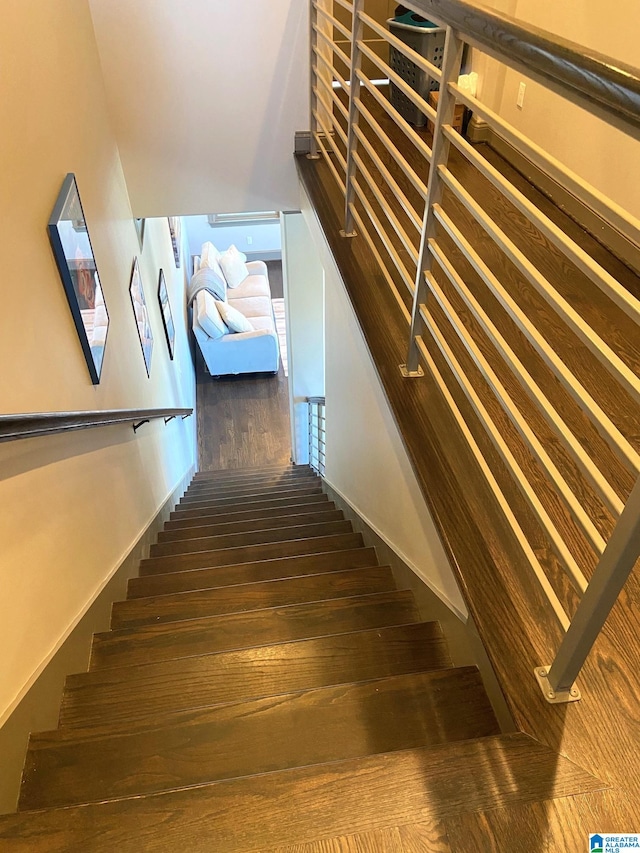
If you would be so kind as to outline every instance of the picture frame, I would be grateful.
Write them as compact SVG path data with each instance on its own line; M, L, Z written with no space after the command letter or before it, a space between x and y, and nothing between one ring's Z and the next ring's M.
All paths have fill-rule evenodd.
M150 376L151 364L153 349L153 335L146 303L138 259L135 256L133 264L129 291L137 329L148 378Z
M134 223L136 230L140 247L140 251L143 251L144 244L145 226L146 220L143 218L134 218Z
M168 294L164 273L161 268L159 272L158 291L158 299L160 306L170 358L172 360L174 359L175 343L175 326L173 320L171 307Z
M181 218L177 216L175 217L168 217L169 228L171 240L176 268L180 268L180 256L181 234Z
M109 326L109 317L74 172L68 173L63 182L48 223L48 233L53 252L92 382L95 386L100 383Z

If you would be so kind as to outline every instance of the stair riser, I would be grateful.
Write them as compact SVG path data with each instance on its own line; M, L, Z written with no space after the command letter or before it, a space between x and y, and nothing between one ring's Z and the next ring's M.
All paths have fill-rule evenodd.
M144 575L202 568L210 568L238 563L251 562L261 559L268 559L318 553L329 551L350 549L363 546L361 534L350 533L284 542L192 553L179 556L168 556L146 559L141 562L140 574Z
M292 516L307 515L314 515L320 520L328 513L336 512L336 508L333 502L326 501L313 503L304 503L281 507L249 511L240 511L233 513L215 513L208 516L166 521L163 531L186 531L190 528L211 525L236 524L257 522L259 524L271 519L280 521Z
M324 493L316 493L308 495L304 495L295 500L288 498L282 498L253 501L243 501L238 504L228 504L218 507L212 507L206 506L193 509L177 508L170 513L170 520L181 520L207 516L216 516L222 513L251 512L272 509L288 509L292 506L302 503L309 504L322 504L328 501L328 496Z
M238 503L245 499L257 500L261 498L293 497L300 495L318 493L322 491L320 482L290 485L268 487L264 486L253 486L192 495L187 493L179 500L179 507L195 504L222 505L222 502L230 503L231 502Z
M129 720L162 715L163 713L320 687L446 667L450 662L441 635L431 622L417 625L388 628L270 646L243 652L233 652L149 665L143 668L131 667L111 671L103 670L70 677L64 692L60 720L60 726L83 727L102 724L107 717L114 726L126 726ZM137 669L142 669L145 674L135 678Z
M105 738L93 743L55 744L28 751L20 809L36 809L167 790L179 785L191 785L396 750L499 734L498 729L476 669L471 668L410 675L318 690L220 708L202 713L196 722L132 736Z
M251 477L229 478L222 481L211 480L205 481L192 481L188 488L188 491L193 491L219 489L240 487L257 484L278 485L289 483L304 482L308 480L315 480L319 478L314 473L309 471L302 474L289 474L272 476L268 475Z
M177 658L218 652L387 626L414 623L420 619L411 591L404 590L349 598L324 600L307 604L298 604L218 617L175 622L134 630L110 632L94 635L89 670L120 666L139 665Z
M243 506L248 504L261 503L271 500L279 500L292 504L307 496L323 494L320 488L315 485L277 491L269 491L253 490L243 494L236 493L232 495L212 497L184 498L176 505L176 511L187 511L197 509L209 509L214 510L230 506Z
M223 480L231 478L284 474L309 473L313 473L308 465L291 465L287 466L277 465L272 465L255 468L241 468L199 471L195 473L192 481L197 482L204 480Z
M339 551L313 555L270 560L205 569L145 576L131 579L128 585L128 599L213 588L244 583L253 583L299 576L375 566L377 562L374 548L357 548L349 551Z
M197 527L191 527L184 529L166 529L158 534L158 543L174 542L197 538L258 532L258 531L312 524L322 524L345 520L342 511L336 510L326 513L302 513L276 518L213 524Z
M234 534L192 538L152 545L150 549L150 558L207 551L290 541L320 536L347 534L352 531L351 521L343 521L326 522L289 527L261 530L249 533L245 532Z
M395 588L394 580L389 567L375 567L367 569L358 569L251 584L226 587L118 602L113 605L111 627L115 629L214 616L320 600L389 591Z

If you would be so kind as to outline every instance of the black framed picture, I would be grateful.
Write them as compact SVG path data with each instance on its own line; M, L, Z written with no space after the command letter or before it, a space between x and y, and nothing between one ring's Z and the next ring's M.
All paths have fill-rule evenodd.
M138 237L141 253L144 245L145 223L147 221L143 218L135 218L134 223Z
M174 357L175 333L175 329L163 270L161 269L159 273L158 294L158 299L160 304L167 343L171 361Z
M149 319L148 309L146 304L138 260L136 256L133 265L130 287L130 295L135 319L146 368L147 376L150 376L151 362L153 347L153 336Z
M168 221L170 234L174 257L176 267L180 269L180 255L181 233L181 217L168 217Z
M74 173L69 173L65 178L48 224L48 232L56 262L91 378L93 384L99 384L103 363L109 324L109 318Z

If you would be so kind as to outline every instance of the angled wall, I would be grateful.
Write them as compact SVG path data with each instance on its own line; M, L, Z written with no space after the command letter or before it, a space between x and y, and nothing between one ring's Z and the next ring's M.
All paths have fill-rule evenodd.
M342 280L308 198L302 190L302 210L319 259L324 269L325 325L326 481L355 511L364 521L457 616L466 620L467 611L454 575L419 487L400 434L392 415L376 370Z
M149 216L288 209L296 206L296 179L292 156L295 131L308 128L308 3L297 0L245 0L239 3L216 0L90 0L111 112L135 216Z
M196 385L185 328L184 269L176 269L166 219L147 222L141 269L155 344L148 379L128 291L132 262L140 250L115 136L109 118L99 59L87 0L7 0L3 5L0 50L3 83L0 94L3 131L0 136L3 280L0 296L0 412L8 413L193 406ZM151 423L135 435L128 425L0 444L0 585L0 721L2 725L106 584L196 460L193 420ZM66 172L75 172L111 322L100 385L92 385L48 240L47 223ZM160 267L164 269L177 332L175 361L169 359L156 291Z

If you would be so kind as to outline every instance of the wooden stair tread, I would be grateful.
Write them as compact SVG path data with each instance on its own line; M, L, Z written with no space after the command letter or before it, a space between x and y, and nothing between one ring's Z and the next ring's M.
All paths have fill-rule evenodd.
M217 587L242 583L253 583L283 578L345 570L346 569L372 567L377 564L375 549L362 547L353 549L323 552L314 554L271 559L230 565L155 574L129 579L127 598L136 598Z
M258 486L229 490L221 494L185 496L180 499L178 506L188 508L199 505L218 506L241 503L245 498L249 501L266 500L276 498L291 499L301 495L321 493L321 485L319 481L309 484L297 484L281 487L264 487Z
M364 568L348 569L337 572L327 572L290 578L279 578L262 582L233 584L217 587L131 599L114 603L112 610L111 628L116 629L220 615L334 598L348 597L361 594L390 591L396 588L390 567L373 566Z
M138 664L221 651L246 648L297 639L304 639L370 628L419 622L419 615L411 590L396 590L351 597L316 601L183 621L155 624L137 628L94 634L90 665L90 670L111 666Z
M145 794L185 786L403 749L499 734L499 730L477 669L471 667L399 676L229 705L203 711L185 723L139 733L60 743L54 731L32 739L26 763L19 808L34 809Z
M266 848L431 819L602 789L602 783L561 756L521 733L390 753L265 774L148 796L83 806L20 813L0 818L0 848L19 853L114 853L221 850L227 853L252 853Z
M250 699L311 688L450 666L451 662L439 623L417 623L263 646L243 651L232 651L146 665L103 669L71 676L66 681L60 716L60 726L88 726L102 723L106 717L115 725L126 726L128 720L227 701Z
M170 513L170 520L180 520L202 516L216 515L222 512L230 512L251 511L274 508L285 507L304 502L305 504L328 502L328 495L323 492L314 492L310 494L298 496L293 500L289 497L284 497L227 503L221 506L204 506L189 508L178 505Z
M179 530L185 530L191 527L197 527L205 525L216 525L284 518L291 516L295 516L312 513L318 516L336 511L335 502L325 501L312 503L302 503L258 510L242 510L235 512L213 513L207 516L198 516L174 520L165 521L164 531Z
M276 542L283 542L329 535L353 532L351 522L347 520L325 521L264 529L259 529L253 532L243 532L190 538L158 543L151 546L150 557L168 556L238 547L245 547L249 545L259 545Z
M195 552L186 554L152 557L141 560L140 575L161 572L229 565L234 563L253 562L257 560L320 553L332 550L348 550L363 546L362 536L358 533L342 533L257 545L250 545Z
M170 527L159 532L157 542L160 543L185 540L186 539L251 532L312 524L333 522L345 520L341 510L335 510L320 512L299 512L277 517L269 517L261 519L238 520L229 522L209 521L203 525L175 529Z

